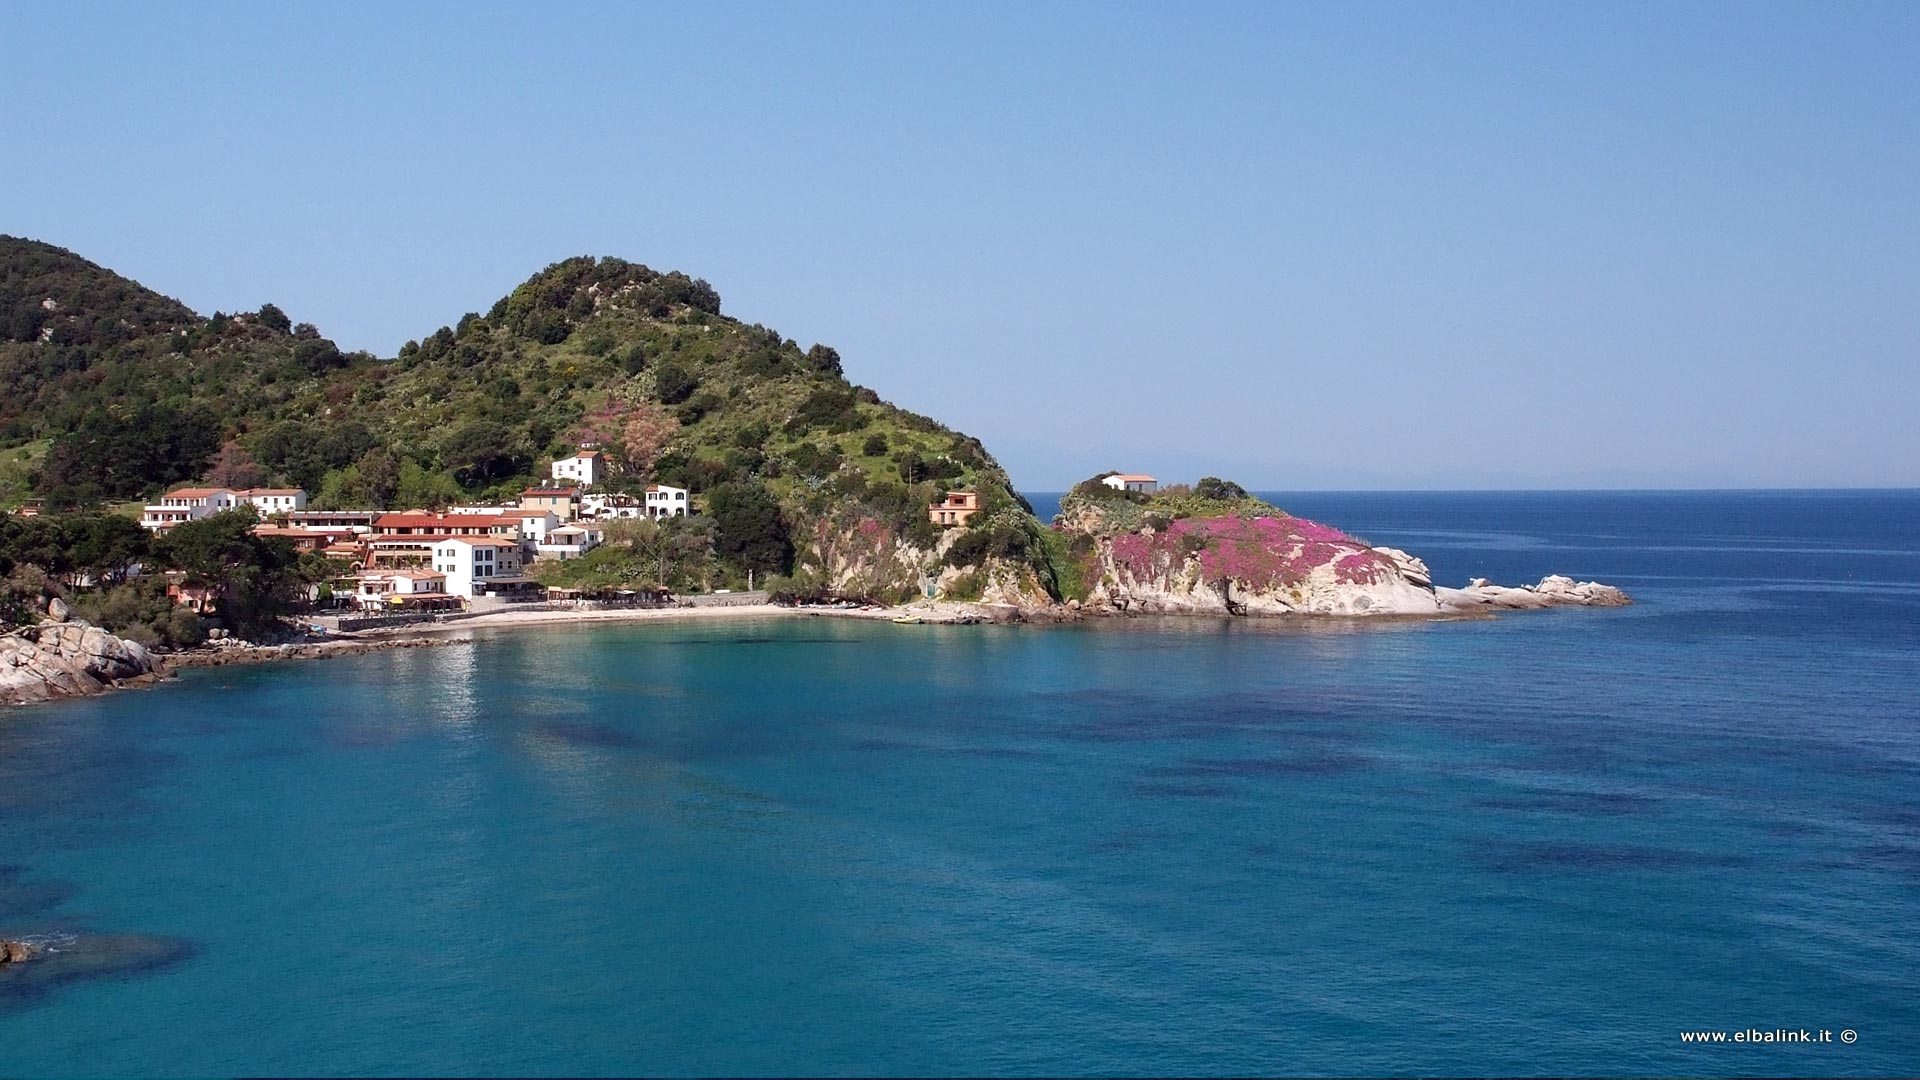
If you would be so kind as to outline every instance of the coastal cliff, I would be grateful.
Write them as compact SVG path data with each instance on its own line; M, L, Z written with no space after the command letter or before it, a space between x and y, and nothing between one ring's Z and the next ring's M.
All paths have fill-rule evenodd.
M1079 588L1081 610L1096 612L1253 616L1431 616L1566 606L1621 606L1632 601L1618 588L1551 575L1535 586L1503 587L1478 578L1463 589L1436 588L1426 563L1402 550L1372 545L1326 524L1296 517L1251 496L1237 486L1210 479L1194 490L1150 496L1104 488L1096 478L1066 496L1054 525Z
M80 620L41 623L0 635L0 705L13 705L98 693L118 685L141 685L157 679L163 670L147 648Z

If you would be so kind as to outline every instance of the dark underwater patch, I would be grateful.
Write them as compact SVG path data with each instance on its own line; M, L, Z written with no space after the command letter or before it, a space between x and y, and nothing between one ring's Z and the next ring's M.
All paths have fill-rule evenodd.
M572 721L555 721L544 721L534 728L540 734L572 745L619 749L634 749L644 745L643 740L633 735L594 724Z
M1223 785L1192 782L1188 783L1168 782L1136 782L1128 786L1133 794L1149 798L1221 798L1231 796L1232 790Z
M30 931L20 932L0 927L0 936L27 941L42 951L29 961L0 966L0 1013L23 1011L67 985L102 979L126 979L164 971L190 960L199 950L184 939L142 934L98 933L82 930Z
M1622 793L1553 791L1484 798L1473 801L1473 805L1480 809L1600 816L1623 816L1653 812L1661 804L1659 799Z
M1705 855L1677 850L1630 844L1592 844L1552 841L1497 841L1486 845L1477 852L1476 861L1485 868L1503 873L1530 874L1546 872L1598 872L1667 871L1740 867L1752 864L1749 858L1732 855Z
M1263 777L1322 777L1349 774L1374 767L1374 760L1363 756L1332 750L1311 750L1284 757L1209 759L1195 759L1179 765L1158 767L1147 771L1147 775L1160 779L1179 780L1189 778L1228 777L1246 778Z

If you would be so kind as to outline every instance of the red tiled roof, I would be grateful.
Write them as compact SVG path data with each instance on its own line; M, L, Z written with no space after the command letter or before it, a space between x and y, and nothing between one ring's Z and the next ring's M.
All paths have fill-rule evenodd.
M218 488L178 488L163 494L163 499L193 499L206 498L217 494L230 493L230 489Z
M393 513L380 515L374 522L374 528L415 528L432 527L457 528L492 528L503 524L503 516L495 514L441 515L433 514Z

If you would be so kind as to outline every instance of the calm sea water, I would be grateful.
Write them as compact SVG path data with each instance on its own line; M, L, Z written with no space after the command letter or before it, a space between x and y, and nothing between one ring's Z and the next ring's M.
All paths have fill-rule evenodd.
M814 620L495 633L470 646L192 673L172 685L0 716L0 931L75 928L181 938L190 954L146 971L26 992L0 975L0 1040L6 1072L19 1074L1000 1072L1910 1074L1920 1071L1920 493L1279 495L1282 506L1426 556L1443 582L1569 573L1625 586L1639 605L1415 626L1128 621L1065 629L908 627ZM1831 1044L1687 1046L1682 1030L1832 1030Z

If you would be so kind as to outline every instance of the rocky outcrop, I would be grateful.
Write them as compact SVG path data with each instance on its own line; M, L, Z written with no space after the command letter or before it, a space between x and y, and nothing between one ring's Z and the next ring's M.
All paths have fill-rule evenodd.
M1465 589L1442 588L1435 591L1438 601L1443 610L1458 612L1492 609L1503 610L1526 610L1562 606L1604 607L1625 606L1633 603L1621 589L1595 582L1577 582L1565 576L1550 575L1534 586L1507 587L1492 583L1483 578L1473 579Z
M1331 527L1293 516L1229 516L1187 518L1095 540L1081 575L1091 583L1086 606L1092 610L1174 614L1383 616L1440 614L1426 564L1396 549L1376 549Z
M161 669L154 657L139 643L120 638L100 628L78 620L43 623L0 636L0 706L97 693L117 685L147 682L157 677Z
M1256 503L1209 516L1172 517L1127 506L1107 507L1085 499L1066 502L1056 527L1069 534L1079 576L1088 593L1083 609L1089 612L1263 616L1440 616L1565 606L1615 606L1630 603L1624 592L1609 586L1551 575L1536 586L1508 588L1477 579L1465 589L1436 589L1428 565L1403 550L1373 546L1333 528Z
M0 939L0 965L24 963L37 957L42 952L40 947L26 941L13 939Z

